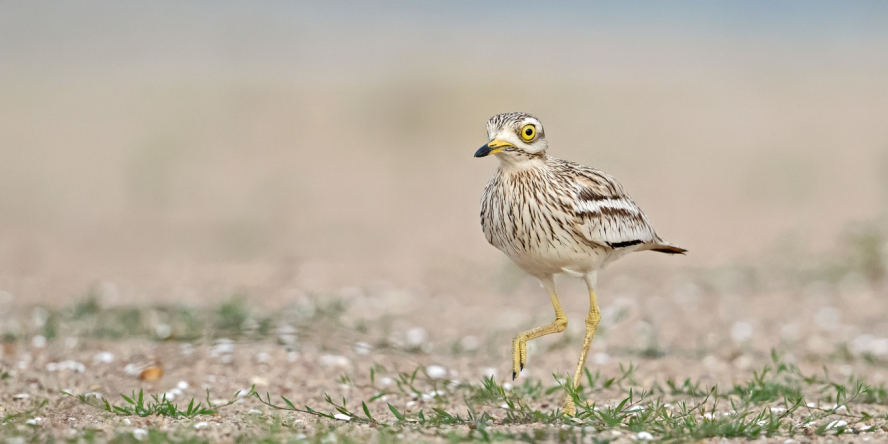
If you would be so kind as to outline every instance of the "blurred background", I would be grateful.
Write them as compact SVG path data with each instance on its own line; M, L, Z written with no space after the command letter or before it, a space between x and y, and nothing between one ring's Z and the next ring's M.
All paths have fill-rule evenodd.
M838 256L852 235L875 274L884 272L882 234L888 204L888 4L880 2L559 2L356 2L71 2L0 2L0 287L5 303L66 303L97 285L108 302L207 301L230 296L234 288L283 304L294 292L320 292L381 282L455 295L469 288L515 290L508 283L525 278L483 238L478 219L480 193L496 167L496 159L473 159L474 150L486 142L485 124L490 115L510 111L528 111L543 120L551 153L616 175L665 238L691 250L686 258L641 253L613 266L615 275L643 276L748 264L790 263Z

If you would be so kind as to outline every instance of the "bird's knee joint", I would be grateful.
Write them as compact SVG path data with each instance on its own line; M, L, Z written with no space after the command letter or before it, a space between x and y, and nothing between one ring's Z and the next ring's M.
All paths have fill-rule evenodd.
M600 312L595 311L589 313L585 320L587 328L596 329L600 323L601 317Z
M568 324L568 321L566 317L558 317L560 318L556 318L556 319L553 323L558 332L563 332L566 328Z

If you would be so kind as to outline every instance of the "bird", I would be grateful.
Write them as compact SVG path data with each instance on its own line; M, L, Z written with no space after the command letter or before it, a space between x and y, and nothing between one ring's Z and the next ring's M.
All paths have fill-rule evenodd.
M494 115L487 123L488 142L475 152L474 157L479 158L495 155L499 160L499 166L482 194L480 216L483 232L488 242L501 251L526 273L538 279L550 298L555 312L555 320L549 324L516 334L512 342L512 378L516 378L526 365L526 341L565 331L568 322L556 292L554 276L562 274L583 279L589 291L590 307L585 320L586 329L580 357L571 383L573 388L577 388L596 331L601 320L596 291L598 271L627 254L638 251L652 251L670 254L685 254L687 250L665 240L657 234L646 216L613 177L599 170L547 155L548 143L541 120L530 114L519 111ZM576 415L576 407L569 391L560 411L571 416Z

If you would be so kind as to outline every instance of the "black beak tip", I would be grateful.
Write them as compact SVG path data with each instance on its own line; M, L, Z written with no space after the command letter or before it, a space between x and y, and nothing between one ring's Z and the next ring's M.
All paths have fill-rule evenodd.
M478 158L483 157L485 157L490 154L491 148L486 144L480 148L475 152L474 157Z

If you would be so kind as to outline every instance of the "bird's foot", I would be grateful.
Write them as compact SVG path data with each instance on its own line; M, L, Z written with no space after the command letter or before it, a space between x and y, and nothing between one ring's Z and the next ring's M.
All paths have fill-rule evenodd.
M512 349L513 353L513 380L516 379L525 366L526 362L526 339L521 333L513 338L513 345Z
M564 403L561 409L564 414L568 416L576 416L576 407L574 401L568 394L565 399Z

